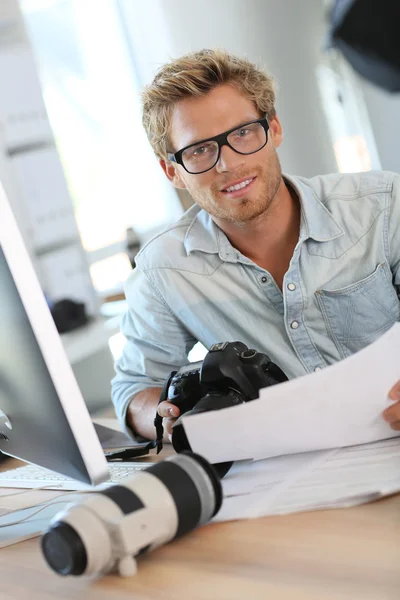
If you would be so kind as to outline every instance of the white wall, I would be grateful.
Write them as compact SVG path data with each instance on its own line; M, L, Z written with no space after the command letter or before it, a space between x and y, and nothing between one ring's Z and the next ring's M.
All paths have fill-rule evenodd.
M277 110L284 127L285 138L279 152L284 172L307 176L335 171L337 167L326 122L322 111L315 70L320 58L321 49L326 31L322 0L201 0L153 0L147 4L125 0L123 4L128 29L142 82L148 83L159 66L171 58L206 47L219 47L248 58L267 68L277 79L279 86Z
M392 94L374 85L368 81L359 79L363 92L381 163L382 169L400 172L400 93Z

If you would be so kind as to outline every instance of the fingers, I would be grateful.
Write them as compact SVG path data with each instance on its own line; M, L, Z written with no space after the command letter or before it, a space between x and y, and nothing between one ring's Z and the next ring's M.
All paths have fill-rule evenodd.
M172 427L175 422L177 417L179 417L180 413L179 408L173 404L165 401L158 404L158 414L164 418L163 427L169 441L171 442L172 431Z
M162 402L158 405L158 414L162 417L167 417L177 418L180 414L179 408L173 404L166 401Z
M400 402L397 402L387 409L382 413L385 421L390 424L391 428L395 430L400 430Z
M390 427L395 430L400 430L400 403L397 403L391 407L383 412L383 417L386 422L389 423Z
M176 419L168 418L167 417L164 421L164 429L166 432L168 436L169 441L171 441L172 431L173 424L175 423Z
M389 398L392 400L396 401L400 401L400 381L398 381L391 389L389 392Z
M382 413L385 420L390 425L393 430L400 431L400 380L392 387L389 393L389 398L395 402Z

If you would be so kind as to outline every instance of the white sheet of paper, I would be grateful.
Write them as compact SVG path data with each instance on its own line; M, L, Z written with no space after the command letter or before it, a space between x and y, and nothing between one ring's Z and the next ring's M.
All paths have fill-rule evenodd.
M376 341L357 353L319 372L311 374L261 390L259 399L230 408L208 412L183 418L184 428L192 449L214 463L232 460L257 459L296 453L362 444L400 435L383 420L382 411L391 404L387 396L390 389L400 378L400 322L396 324Z
M251 463L245 462L234 465L223 481L224 499L222 507L218 514L214 517L214 521L223 521L289 513L312 510L352 506L377 499L400 490L400 437L357 446L317 452L311 452L268 459Z
M308 452L291 455L282 456L256 461L239 461L234 463L227 475L222 480L224 498L232 496L247 494L262 491L265 493L274 490L274 493L284 485L287 485L302 474L312 468L313 465L320 461L325 459L327 455L330 451L322 451Z

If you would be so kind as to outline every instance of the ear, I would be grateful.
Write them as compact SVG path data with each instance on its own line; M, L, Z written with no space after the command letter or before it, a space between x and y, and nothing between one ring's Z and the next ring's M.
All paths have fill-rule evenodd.
M269 134L272 139L275 148L279 147L283 139L283 133L282 126L279 119L276 114L272 119L269 120Z
M166 176L169 180L176 188L181 189L186 189L186 185L183 179L177 164L160 158L159 162Z

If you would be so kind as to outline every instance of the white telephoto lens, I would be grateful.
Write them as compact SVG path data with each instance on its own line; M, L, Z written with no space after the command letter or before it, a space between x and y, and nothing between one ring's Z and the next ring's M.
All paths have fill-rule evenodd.
M87 575L107 572L117 567L120 573L134 573L134 557L180 536L210 520L218 511L222 503L222 488L219 476L210 464L201 456L189 452L172 456L134 475L122 484L95 491L55 516L49 528L42 537L41 544L44 556L51 568L61 575Z

